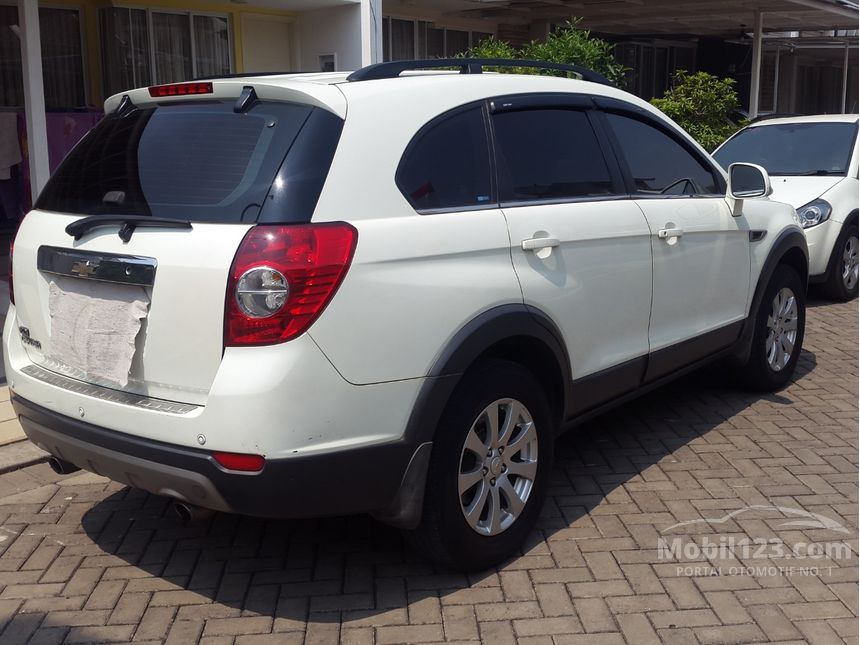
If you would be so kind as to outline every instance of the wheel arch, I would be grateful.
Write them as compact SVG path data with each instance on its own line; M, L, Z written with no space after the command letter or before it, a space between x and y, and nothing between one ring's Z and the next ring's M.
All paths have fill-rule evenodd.
M420 521L432 445L441 416L451 396L466 373L480 361L490 358L508 359L521 364L532 372L548 393L553 414L560 425L570 404L571 379L570 360L561 332L548 316L539 310L521 303L498 306L477 315L456 332L435 359L418 394L404 433L404 441L416 451L405 472L399 491L389 507L373 514L378 520L400 528L414 528Z
M808 250L804 234L798 229L790 228L781 232L773 244L760 272L747 317L738 344L738 350L735 356L740 362L745 363L750 354L756 315L759 309L766 288L778 266L785 265L797 271L805 287L808 282L808 269L809 265Z
M434 361L409 424L411 426L424 398L435 400L434 405L441 413L442 401L428 393L425 398L423 390L434 390L441 384L442 398L447 401L459 381L474 365L487 358L507 359L518 363L529 369L547 391L552 409L560 421L568 405L571 379L570 360L561 331L547 315L535 307L518 303L494 307L476 316L456 332ZM435 422L432 430L425 428L419 434L423 437L432 437L435 427Z

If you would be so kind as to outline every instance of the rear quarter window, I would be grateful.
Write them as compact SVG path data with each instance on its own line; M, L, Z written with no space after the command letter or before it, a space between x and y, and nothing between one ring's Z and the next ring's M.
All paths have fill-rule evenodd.
M397 185L410 204L419 212L443 210L486 208L491 206L491 175L488 142L482 107L477 105L442 115L421 129L405 151L397 173Z
M197 101L179 105L132 109L107 115L70 153L45 188L35 206L40 209L84 215L145 215L194 221L233 223L265 221L284 222L309 221L334 153L342 125L340 118L313 106L286 103L260 102L244 113L233 112L233 102ZM285 167L292 168L293 185L291 195L300 207L292 209L283 199L283 181L277 182L279 190L273 191L276 176L283 175ZM306 164L298 174L289 153L294 149ZM321 146L297 145L305 135L320 138ZM273 209L268 202L280 198L279 208Z

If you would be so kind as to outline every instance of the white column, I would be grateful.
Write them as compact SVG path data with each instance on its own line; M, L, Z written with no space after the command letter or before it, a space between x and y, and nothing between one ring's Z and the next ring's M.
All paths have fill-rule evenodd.
M361 58L362 66L373 64L383 60L382 49L382 0L361 0L360 18L361 42Z
M749 119L755 118L758 115L759 105L760 81L762 58L762 47L763 13L756 10L753 42L751 68L750 97L749 104Z
M32 197L34 201L50 176L41 49L38 7L37 0L18 0L18 12L22 57L26 125L28 146L28 156Z
M849 63L849 42L845 41L845 46L843 64L843 78L840 109L841 113L845 114L846 112L847 91Z

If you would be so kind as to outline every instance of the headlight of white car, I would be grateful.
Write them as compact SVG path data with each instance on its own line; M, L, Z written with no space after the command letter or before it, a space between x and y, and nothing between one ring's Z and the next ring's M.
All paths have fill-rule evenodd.
M831 205L826 201L822 199L817 199L797 209L797 213L800 219L802 227L805 229L815 226L829 219L832 211Z

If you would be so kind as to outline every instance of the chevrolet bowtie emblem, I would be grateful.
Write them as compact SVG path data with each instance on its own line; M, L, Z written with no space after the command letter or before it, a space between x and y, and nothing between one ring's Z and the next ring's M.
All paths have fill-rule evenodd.
M73 264L70 270L70 272L81 277L90 277L95 273L100 264L89 261L78 261Z

